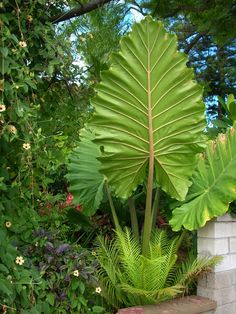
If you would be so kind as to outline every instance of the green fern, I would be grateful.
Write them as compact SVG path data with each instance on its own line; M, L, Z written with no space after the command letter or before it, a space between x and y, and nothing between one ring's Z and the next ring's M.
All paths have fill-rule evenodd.
M212 267L220 261L220 257L204 257L197 259L190 256L187 261L179 265L177 261L177 252L179 245L179 237L170 239L165 231L155 231L152 235L150 243L150 251L149 256L145 257L141 254L141 247L139 241L134 237L127 227L122 231L116 231L115 240L109 241L101 237L98 238L98 244L97 257L100 264L98 274L103 291L103 295L109 303L116 307L149 304L155 304L184 294L187 289L187 286L203 272L209 272Z

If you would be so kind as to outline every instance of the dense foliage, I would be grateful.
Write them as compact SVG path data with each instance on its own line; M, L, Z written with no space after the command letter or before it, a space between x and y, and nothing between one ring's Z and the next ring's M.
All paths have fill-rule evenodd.
M86 172L83 167L77 168L87 181L85 186L80 182L80 194L72 195L68 193L67 171L66 164L71 151L76 147L81 135L80 146L92 145L80 132L92 115L100 96L91 104L89 100L95 94L94 88L101 79L100 72L108 69L115 57L109 58L110 54L117 51L121 35L126 34L132 23L131 7L145 15L151 13L155 19L161 19L167 28L178 35L180 49L190 55L189 63L195 70L198 82L202 84L207 102L209 120L216 116L220 119L211 130L211 138L234 123L235 117L235 41L234 22L235 8L232 1L221 2L216 7L211 3L206 7L202 1L183 1L172 1L166 6L159 0L160 5L157 9L152 1L125 2L106 0L91 1L61 0L1 0L0 5L0 26L1 34L0 57L0 229L0 307L3 313L40 313L66 313L111 313L112 311L101 297L102 293L96 274L98 264L94 244L96 235L103 232L109 240L113 235L110 215L116 205L116 213L122 225L130 224L126 211L129 207L133 228L138 236L140 226L132 215L135 200L139 218L144 216L146 184L143 189L139 186L133 198L126 201L109 197L115 192L104 183L104 177L97 168L100 151L96 146L91 168ZM167 222L171 215L168 196L157 188L153 203L160 197L160 208L156 206L158 224L166 223L159 214L164 215ZM73 154L71 168L76 168L77 159L86 160L92 156L80 155L78 147ZM84 198L85 191L95 180L99 186ZM118 87L109 86L109 91L114 88L118 99L122 93ZM133 75L139 77L141 72L137 67ZM120 194L125 194L128 184L124 181L125 186ZM116 177L116 161L111 169ZM179 110L178 122L184 117ZM136 86L135 94L139 95L140 88ZM202 122L202 102L199 117ZM188 184L185 177L185 195ZM96 213L93 218L84 217ZM87 139L92 140L90 133ZM154 227L157 220L153 219ZM74 182L78 181L78 174Z

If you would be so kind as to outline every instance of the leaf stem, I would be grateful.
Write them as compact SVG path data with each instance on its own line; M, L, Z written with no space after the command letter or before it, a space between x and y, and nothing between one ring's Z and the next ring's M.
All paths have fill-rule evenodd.
M115 227L115 229L121 231L121 229L118 219L114 205L111 194L110 189L108 185L107 181L105 181L105 185L108 198L110 207L111 209L113 219Z
M129 210L130 211L131 223L133 234L138 241L139 239L139 231L138 224L137 215L136 211L134 198L130 197L128 200Z
M158 209L160 197L160 190L157 186L154 199L153 203L152 212L152 229L154 229L156 225L157 217L158 213Z
M149 252L149 245L151 233L152 225L152 191L153 187L154 165L154 145L153 141L152 110L151 87L151 80L150 59L151 51L149 47L149 32L147 32L148 48L148 56L147 60L148 66L147 76L148 94L148 116L149 138L149 163L148 178L148 182L146 200L145 214L144 223L143 235L142 244L142 254L146 257L148 256Z
M178 252L180 246L184 238L187 233L187 231L188 230L184 229L181 234L177 242L176 248L176 252Z

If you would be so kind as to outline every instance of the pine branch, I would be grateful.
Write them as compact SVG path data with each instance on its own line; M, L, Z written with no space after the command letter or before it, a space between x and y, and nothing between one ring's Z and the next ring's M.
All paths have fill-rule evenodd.
M56 24L70 19L76 17L80 16L84 14L92 11L98 8L103 6L105 4L112 1L113 0L92 0L92 1L86 4L78 6L79 7L74 8L71 10L70 11L61 13L56 16L51 17L50 20L53 24Z
M199 33L199 34L194 37L194 38L185 49L184 51L187 55L189 52L198 41L202 38L204 34L203 33Z

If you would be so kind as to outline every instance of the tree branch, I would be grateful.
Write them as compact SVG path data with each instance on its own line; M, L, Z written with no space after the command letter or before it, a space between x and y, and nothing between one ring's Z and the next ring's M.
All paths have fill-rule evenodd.
M70 19L75 17L80 16L84 14L94 10L102 6L106 3L113 1L111 0L92 0L92 1L82 6L77 7L67 12L62 13L50 18L50 21L54 24L56 24Z
M199 34L194 37L194 38L185 49L184 51L187 55L189 52L193 47L200 39L202 37L203 37L204 34L202 33L197 33Z

